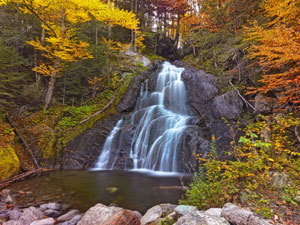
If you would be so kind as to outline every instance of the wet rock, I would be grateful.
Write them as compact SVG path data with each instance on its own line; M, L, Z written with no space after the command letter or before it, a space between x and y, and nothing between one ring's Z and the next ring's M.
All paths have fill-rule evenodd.
M116 213L121 210L121 208L115 207L109 207L99 203L99 204L96 205L88 210L81 219L78 224L79 225L97 225L101 224L107 220L108 218Z
M221 217L222 209L220 208L211 208L207 210L206 209L205 213L211 216L216 216Z
M225 218L227 220L233 225L270 225L272 224L268 221L260 218L255 215L254 214L253 212L239 207L233 204L229 203L226 203L222 209L222 211L221 216Z
M70 211L63 215L57 218L58 223L59 222L68 221L72 219L72 218L78 214L79 214L79 211L77 210L70 210Z
M173 210L180 215L185 215L193 212L197 210L197 208L193 206L184 205L180 205L178 206Z
M9 219L12 220L18 220L21 216L22 214L19 210L15 209L9 212Z
M200 211L194 211L181 217L178 220L174 225L230 225L228 221L225 219L221 217L216 216L212 216Z
M116 106L116 108L119 113L128 112L132 111L135 107L136 102L139 96L142 82L144 82L148 77L149 79L149 85L151 89L151 84L154 83L156 84L156 78L155 74L157 74L157 70L160 68L161 64L159 63L153 63L153 64L149 70L139 75L135 76L135 77L131 82L128 87L125 93L120 101ZM151 82L153 77L155 78L155 81Z
M124 209L119 211L107 219L102 225L139 225L141 224L140 220L135 213L129 210L124 210Z
M114 115L100 121L96 122L93 128L88 129L74 139L70 142L68 144L66 149L64 149L63 156L63 161L62 165L63 169L80 169L89 168L93 166L96 160L100 154L103 146L107 137L121 116L119 115Z
M58 224L60 225L75 225L79 222L82 217L82 215L78 215L74 216L71 220L61 223Z
M43 211L48 210L46 209L57 210L61 210L61 204L55 203L46 203L48 204L44 204L40 205L40 209Z
M160 222L160 218L168 215L175 209L176 205L168 204L160 204L149 209L143 217L142 216L141 223L143 225L157 224Z
M35 221L29 225L53 225L55 224L55 220L52 218L47 218L45 219L40 220L36 221Z
M236 91L231 91L215 98L213 102L213 111L215 116L219 119L223 118L223 117L229 120L237 120L242 112L243 110L243 105L244 105L243 101L237 93Z
M61 211L56 210L52 209L48 209L44 211L44 215L47 215L45 216L56 218L60 216L61 215Z

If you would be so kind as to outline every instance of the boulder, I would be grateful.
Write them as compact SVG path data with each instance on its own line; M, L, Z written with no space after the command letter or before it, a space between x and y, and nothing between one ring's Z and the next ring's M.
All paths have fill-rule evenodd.
M203 71L188 67L184 70L182 74L182 78L185 84L187 91L188 102L191 107L196 111L198 115L202 116L204 115L210 118L210 114L211 105L212 101L219 92L219 91L216 85L216 78L212 75L208 74ZM190 112L191 115L194 112Z
M107 219L102 225L139 225L141 224L140 220L135 213L129 210L124 210L124 209L119 211Z
M182 205L177 206L174 210L174 211L180 215L185 215L191 213L198 210L197 209L195 206Z
M22 214L19 210L15 209L9 212L9 219L12 220L18 220L21 216Z
M71 219L71 220L63 222L64 223L60 223L60 225L75 225L81 220L82 216L83 215L77 215L75 216Z
M128 49L125 51L125 55L129 56L134 62L142 64L145 67L149 67L151 65L151 61L146 57L136 52L132 51Z
M53 202L54 203L49 203L40 205L40 209L43 211L47 210L48 209L55 210L59 210L57 211L61 210L62 207L61 204Z
M271 112L271 108L267 99L260 93L255 96L255 110L260 113L267 114L265 113L269 113Z
M3 224L4 225L30 225L32 222L43 219L44 217L44 215L42 211L38 208L33 207L29 207L29 208L24 209L22 214L20 218L17 220L11 220Z
M289 181L288 175L287 174L275 171L274 172L270 172L270 174L272 181L272 187L276 189L283 189L288 185Z
M98 204L88 210L81 219L78 224L79 225L98 225L103 223L110 217L116 213L121 210L121 208L115 207L109 207L99 203Z
M12 195L12 191L9 189L4 189L2 190L1 191L1 198L0 199L1 201L6 203L11 204L11 203L6 202L6 199Z
M159 224L161 218L168 215L169 214L175 209L176 205L168 204L159 204L161 205L157 205L149 209L143 217L142 216L141 223L142 225Z
M216 216L221 217L222 209L223 208L211 208L207 210L206 209L205 213L211 216Z
M56 218L60 216L62 212L57 210L52 209L48 209L43 212L45 216L52 217Z
M58 223L59 222L68 221L70 220L75 216L79 214L79 211L77 210L70 210L70 211L63 215L57 218Z
M194 211L181 217L180 217L174 225L230 225L228 221L225 219L221 217L216 216L212 216L205 213L197 210L198 211Z
M243 110L243 105L244 105L243 101L237 93L236 91L231 91L219 96L218 96L214 99L213 104L213 111L216 118L220 119L224 117L225 118L229 120L237 120L242 112Z
M226 203L222 209L221 217L222 216L223 217L231 223L229 224L236 225L271 225L271 223L269 221L262 219L255 215L254 214L253 212L246 209L241 208L233 204L229 203Z
M55 224L55 220L52 218L48 218L44 219L32 222L30 225L53 225Z

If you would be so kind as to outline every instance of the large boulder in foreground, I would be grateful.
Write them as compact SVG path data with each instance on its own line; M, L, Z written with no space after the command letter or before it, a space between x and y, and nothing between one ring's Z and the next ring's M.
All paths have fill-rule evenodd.
M257 216L251 211L238 207L238 206L231 203L226 203L222 209L221 216L230 222L230 224L235 225L271 225L271 223L269 221L262 219Z
M124 210L124 209L119 211L107 219L102 225L139 225L141 224L140 220L137 215L133 212L129 210Z
M142 216L141 223L142 225L146 225L159 224L160 220L164 217L169 214L175 209L176 205L168 204L159 204L161 205L157 205L149 209L143 217Z
M99 203L99 204L96 205L88 210L81 219L78 224L79 225L98 225L102 224L109 218L121 210L123 209L116 207L109 207Z
M218 216L212 216L205 213L197 210L187 214L179 218L177 222L173 225L230 225L230 223L223 218Z

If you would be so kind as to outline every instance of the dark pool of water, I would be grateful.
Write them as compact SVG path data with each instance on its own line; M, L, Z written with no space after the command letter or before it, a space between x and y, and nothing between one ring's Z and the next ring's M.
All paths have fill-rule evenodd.
M130 171L54 171L45 174L39 177L33 178L19 183L13 184L10 188L16 192L21 193L16 196L18 206L37 205L46 202L57 202L69 204L83 212L97 203L101 203L107 205L114 203L121 207L139 211L143 213L152 206L162 203L170 203L177 204L179 200L184 193L184 191L177 188L174 186L180 186L182 181L187 185L190 180L190 177L179 175L145 173Z

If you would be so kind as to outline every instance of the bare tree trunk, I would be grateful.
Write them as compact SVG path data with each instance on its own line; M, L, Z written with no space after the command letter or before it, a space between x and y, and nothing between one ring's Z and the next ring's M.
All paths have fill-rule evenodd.
M58 58L56 64L55 62L55 66L54 68L55 72L52 73L48 84L48 87L45 99L45 103L44 110L47 110L48 109L52 99L54 89L56 80L56 76L57 74L56 69L60 68L59 67L60 61Z

